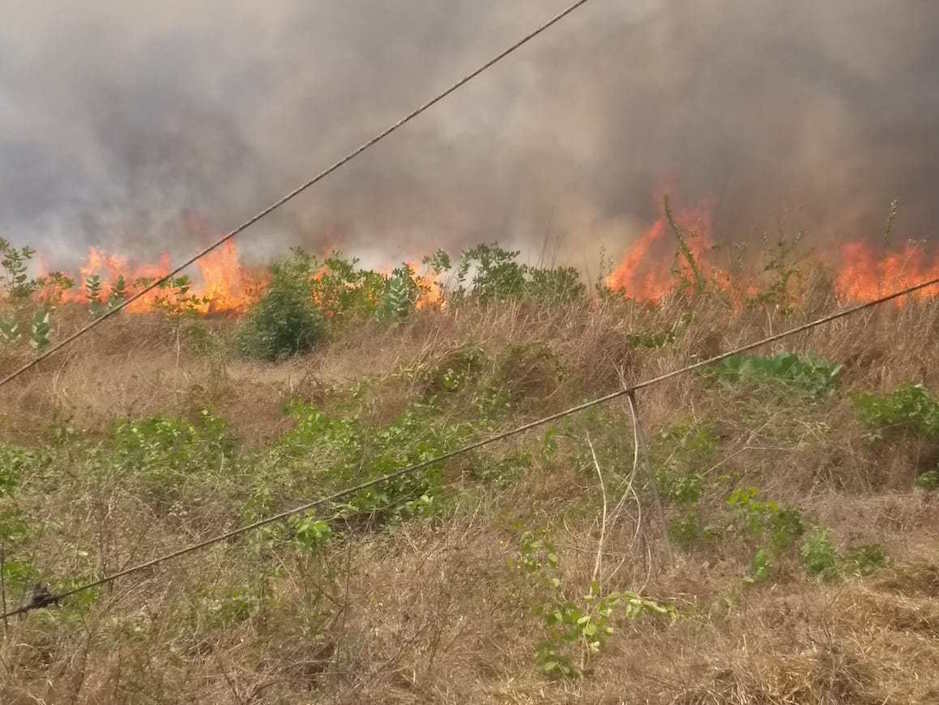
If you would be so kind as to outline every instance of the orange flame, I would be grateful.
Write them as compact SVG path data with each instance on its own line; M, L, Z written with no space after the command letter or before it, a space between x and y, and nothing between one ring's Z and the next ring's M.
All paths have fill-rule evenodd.
M187 293L200 300L195 309L203 314L241 313L247 310L260 296L267 282L263 275L250 271L241 264L237 246L229 241L197 262L198 274ZM88 303L89 295L85 284L94 276L101 278L100 299L105 302L113 295L121 278L124 283L125 297L129 298L148 284L167 275L171 270L169 254L164 254L154 264L137 264L123 256L104 252L92 246L85 262L80 268L74 287L61 293L61 301L68 303ZM159 301L173 300L174 292L157 288L131 303L125 310L132 313L145 313L153 310ZM40 298L54 296L53 292L40 292Z
M939 276L939 249L930 256L922 244L907 242L902 250L879 255L871 246L861 242L853 242L841 246L841 262L836 280L837 292L841 298L856 301L870 300ZM916 292L915 296L921 300L937 296L939 292L934 287ZM902 305L904 299L899 299L897 304Z
M260 297L267 284L266 278L249 272L241 265L238 251L235 243L229 240L220 247L199 260L197 264L202 280L198 295L207 300L204 313L243 313Z
M675 243L667 219L663 215L644 233L629 248L618 266L607 279L607 284L610 288L638 301L659 302L676 288L676 276L679 280L693 281L694 275L688 262L680 255L676 257ZM684 231L687 245L701 274L720 282L725 280L725 275L709 264L706 258L712 244L710 233L710 214L704 206L684 211L676 217L676 222Z
M939 246L932 248L932 253L921 243L907 242L901 250L886 251L857 240L843 245L835 262L822 257L834 269L836 294L844 301L859 302L871 300L889 293L939 276ZM659 302L682 283L690 281L692 276L689 265L677 252L676 243L666 219L662 216L630 246L620 263L606 281L610 288L638 301ZM676 219L688 236L688 246L703 277L729 295L736 304L740 305L759 295L760 287L751 281L740 277L734 278L708 261L712 240L710 234L710 217L705 207L682 212ZM914 296L921 300L939 296L939 286L918 291ZM791 292L796 301L801 298L801 293ZM897 304L903 306L903 298Z

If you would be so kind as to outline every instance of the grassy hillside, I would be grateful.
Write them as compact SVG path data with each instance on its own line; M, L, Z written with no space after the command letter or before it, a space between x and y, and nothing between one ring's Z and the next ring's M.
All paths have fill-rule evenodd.
M9 622L0 649L0 701L7 703L446 703L862 704L939 703L939 298L871 310L698 373L684 375L639 392L636 416L622 399L357 496L315 515L301 516ZM655 306L571 286L570 274L543 276L497 263L465 272L466 286L445 305L415 310L408 290L343 300L333 312L320 288L317 333L304 354L266 360L247 344L251 322L160 313L121 316L0 392L0 528L6 553L4 581L8 606L20 605L39 581L56 591L561 409L827 313L839 306L826 276L807 277L796 299L769 284L743 306L715 289L681 289ZM61 306L54 315L62 331L88 317L86 309ZM4 371L33 354L25 346L4 347Z

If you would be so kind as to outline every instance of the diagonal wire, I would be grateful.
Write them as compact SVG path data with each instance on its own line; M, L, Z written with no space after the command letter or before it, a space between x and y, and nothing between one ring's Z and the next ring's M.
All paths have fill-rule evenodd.
M573 13L590 0L578 0L554 16L436 96L419 106L373 137L236 227L207 247L190 257L161 278L153 282L123 302L96 318L43 353L12 372L0 380L0 388L37 365L145 295L160 286L203 257L276 210L351 161L408 123L538 36Z
M609 394L472 443L457 449L409 466L246 525L176 550L54 595L48 595L4 614L6 618L55 603L74 594L89 590L233 538L294 515L299 514L417 471L591 408L703 367L711 365L741 353L812 329L913 293L939 283L938 277L868 302L845 309L768 337L757 340L716 356L671 371L628 387L623 387Z

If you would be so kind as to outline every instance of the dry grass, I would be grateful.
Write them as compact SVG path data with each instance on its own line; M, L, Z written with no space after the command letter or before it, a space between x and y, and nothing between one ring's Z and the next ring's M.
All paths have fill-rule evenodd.
M535 667L534 650L543 636L538 596L515 565L523 530L546 530L557 544L565 589L575 601L588 592L600 532L598 479L586 459L585 430L591 433L611 492L632 466L630 416L618 405L562 427L557 455L543 458L540 434L508 446L533 458L530 469L509 483L487 485L450 471L452 503L443 514L382 529L348 531L313 556L281 548L261 552L246 538L118 584L85 607L40 610L11 622L0 650L0 701L7 703L460 703L638 703L685 705L837 705L939 702L939 514L936 495L912 489L912 479L935 448L914 439L873 447L856 417L851 396L861 390L883 391L914 381L939 390L939 302L866 312L778 345L778 349L811 353L846 365L841 389L830 399L811 403L767 389L714 387L692 374L644 391L639 399L647 462L651 436L679 420L712 424L719 440L716 457L702 471L715 488L700 508L707 519L724 512L723 497L735 486L751 485L830 531L837 549L876 542L886 548L890 566L866 576L823 581L806 576L794 552L766 584L744 584L754 548L743 540L711 541L687 552L668 544L649 494L643 494L643 525L637 530L634 506L608 535L603 550L604 572L624 561L605 590L635 590L676 607L679 619L624 622L582 679L550 681ZM608 303L547 309L519 303L421 314L397 327L370 323L345 333L316 354L279 364L246 363L225 353L184 350L178 361L172 334L160 321L124 318L5 390L0 401L2 440L33 447L53 442L55 428L68 424L104 439L115 421L164 414L185 416L207 406L230 423L245 450L267 448L291 426L283 405L298 397L340 414L354 403L356 413L380 428L426 394L427 375L457 351L476 345L486 353L486 379L497 379L514 397L512 412L497 423L508 426L618 387L620 371L631 381L641 380L808 319L835 306L822 287L812 294L813 307L782 319L759 309L739 313L715 302L696 305L694 318L664 347L637 348L633 336L671 330L688 305L678 300L655 309ZM201 492L177 513L161 513L126 484L77 472L27 487L17 501L43 527L26 549L44 576L113 570L238 521L226 487ZM223 619L218 604L248 585L264 597L243 618ZM440 415L456 420L474 417L460 406L476 393L468 387ZM476 457L474 465L492 464L502 450ZM223 342L231 326L212 324Z

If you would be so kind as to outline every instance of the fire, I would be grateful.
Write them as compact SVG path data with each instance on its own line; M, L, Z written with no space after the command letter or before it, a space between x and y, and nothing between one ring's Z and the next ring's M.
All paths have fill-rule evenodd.
M633 242L607 280L608 287L637 301L657 303L679 287L694 284L696 275L726 294L736 305L744 305L766 290L767 282L760 285L738 274L731 275L710 261L713 254L710 211L703 205L674 214L676 223L681 230L692 261L680 251L674 231L664 214ZM894 252L859 241L842 244L835 260L821 259L833 272L837 297L844 302L861 302L939 276L939 247L910 242ZM193 280L185 290L162 286L134 301L126 310L132 313L146 313L162 305L178 303L178 296L187 296L187 307L203 314L243 314L262 296L270 278L268 272L244 266L234 241L228 241L199 260ZM98 282L98 303L128 298L171 271L171 260L166 253L153 263L136 263L127 257L91 248L70 289L62 286L62 279L48 275L46 287L37 294L42 300L89 304L91 282ZM405 263L420 291L416 305L419 310L440 309L446 306L444 289L438 279L415 261ZM917 292L917 298L939 297L939 286ZM796 282L794 291L786 292L792 302L800 301L803 295ZM388 266L375 272L387 280L396 267ZM330 271L326 264L314 276L320 279ZM376 296L380 294L371 278L367 289Z
M419 273L421 265L414 261L407 261L407 265L413 273L414 278L420 290L420 294L416 303L417 310L429 310L443 308L445 304L443 293L443 286L437 279L430 275L425 273Z
M694 274L688 261L677 252L675 238L664 214L628 249L621 262L608 278L607 283L609 287L639 301L658 302L676 288L676 272L681 280L693 282ZM710 233L710 214L704 206L679 213L675 221L684 232L687 246L702 276L722 282L726 276L707 262L707 253L712 245Z
M238 251L234 242L229 240L220 247L199 260L197 264L202 280L198 296L205 299L204 313L243 313L260 297L267 283L264 277L250 273L241 265Z
M881 254L865 243L854 242L843 245L841 249L841 262L836 280L836 285L839 296L844 299L856 301L870 300L939 276L939 248L930 256L923 244L908 242L901 251ZM916 292L915 297L922 299L936 296L938 290L934 287Z
M863 302L939 276L939 246L930 250L921 243L907 242L902 249L890 251L856 240L842 245L835 260L822 256L822 263L830 266L835 275L835 287L838 297L845 302ZM630 246L617 267L606 281L610 288L638 301L659 302L683 282L692 282L693 276L690 265L678 250L676 239L667 220L663 215ZM761 290L760 286L739 276L734 277L709 262L712 241L710 230L710 217L706 207L701 207L678 214L676 221L685 232L688 247L703 278L726 294L738 305L755 298ZM924 299L939 296L939 286L916 292L916 298ZM795 301L801 299L801 292L790 292Z
M259 298L266 284L266 278L242 265L236 244L230 241L197 261L198 273L184 295L191 298L193 308L204 314L243 313ZM75 279L75 286L57 293L63 302L86 304L89 299L88 283L96 276L100 282L99 301L107 301L118 294L118 290L123 284L124 298L129 298L154 281L165 277L172 269L169 254L164 254L154 263L136 263L123 256L105 252L92 246ZM153 310L160 302L173 303L180 293L171 286L166 288L158 287L131 303L125 310L132 313L145 313ZM49 290L40 293L40 298L50 299L56 294Z

